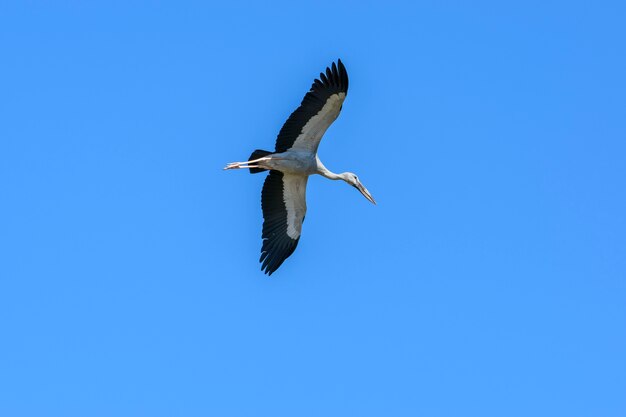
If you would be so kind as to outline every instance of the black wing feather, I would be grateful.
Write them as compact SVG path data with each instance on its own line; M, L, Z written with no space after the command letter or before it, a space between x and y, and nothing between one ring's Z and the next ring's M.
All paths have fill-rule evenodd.
M295 141L308 121L320 111L330 96L342 92L347 94L348 88L348 77L347 72L341 60L338 60L336 66L333 62L332 68L326 68L326 74L320 72L320 77L314 81L309 92L307 92L302 101L300 106L292 113L281 129L277 138L275 149L276 153L284 152L292 147Z
M284 187L283 182L283 174L279 171L271 170L265 181L262 192L262 207L264 220L262 236L263 242L260 260L264 272L270 275L293 253L297 246L299 239L292 239L287 233L287 210L284 203L283 194Z

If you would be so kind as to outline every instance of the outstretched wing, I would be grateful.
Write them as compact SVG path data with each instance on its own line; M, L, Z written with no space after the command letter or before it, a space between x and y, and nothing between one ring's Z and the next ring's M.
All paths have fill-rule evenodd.
M291 255L296 248L299 240L306 211L306 194L307 176L284 174L279 171L272 170L266 178L262 192L262 207L264 220L262 236L263 242L260 260L264 272L270 275Z
M310 90L304 97L300 106L290 116L281 129L276 141L276 152L280 153L292 148L316 152L322 137L330 125L335 121L339 114L348 91L348 77L347 72L342 62L338 60L337 65L333 62L331 67L326 69L326 73L321 73L319 79L315 79Z

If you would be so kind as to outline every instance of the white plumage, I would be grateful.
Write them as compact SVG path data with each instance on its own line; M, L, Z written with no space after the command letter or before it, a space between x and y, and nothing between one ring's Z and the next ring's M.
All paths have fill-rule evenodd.
M315 80L310 90L304 97L300 106L292 113L279 132L274 152L259 150L254 151L248 161L228 164L224 169L235 169L248 168L252 174L270 170L262 189L263 229L263 243L261 254L262 269L270 275L293 253L299 241L306 212L306 187L309 175L318 174L333 180L342 180L356 188L370 201L375 204L374 199L355 174L348 172L337 174L330 171L322 164L317 155L319 144L328 127L335 121L340 112L348 90L348 77L344 65L338 60Z

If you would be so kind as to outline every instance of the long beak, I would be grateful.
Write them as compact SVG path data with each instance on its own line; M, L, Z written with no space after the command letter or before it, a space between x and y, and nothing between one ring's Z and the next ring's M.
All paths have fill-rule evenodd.
M371 195L367 189L359 182L357 182L356 188L360 191L362 195L372 203L376 205L376 202Z

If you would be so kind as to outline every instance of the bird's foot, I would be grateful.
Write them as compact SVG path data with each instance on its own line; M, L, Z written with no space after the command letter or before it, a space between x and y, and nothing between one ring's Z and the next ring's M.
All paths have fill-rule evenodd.
M266 168L261 166L257 163L269 160L270 158L266 157L262 157L262 158L244 162L234 162L227 164L227 166L223 170L237 169L260 168Z
M235 162L227 164L227 166L223 168L224 170L237 169L245 168L243 165L247 164L244 162Z

